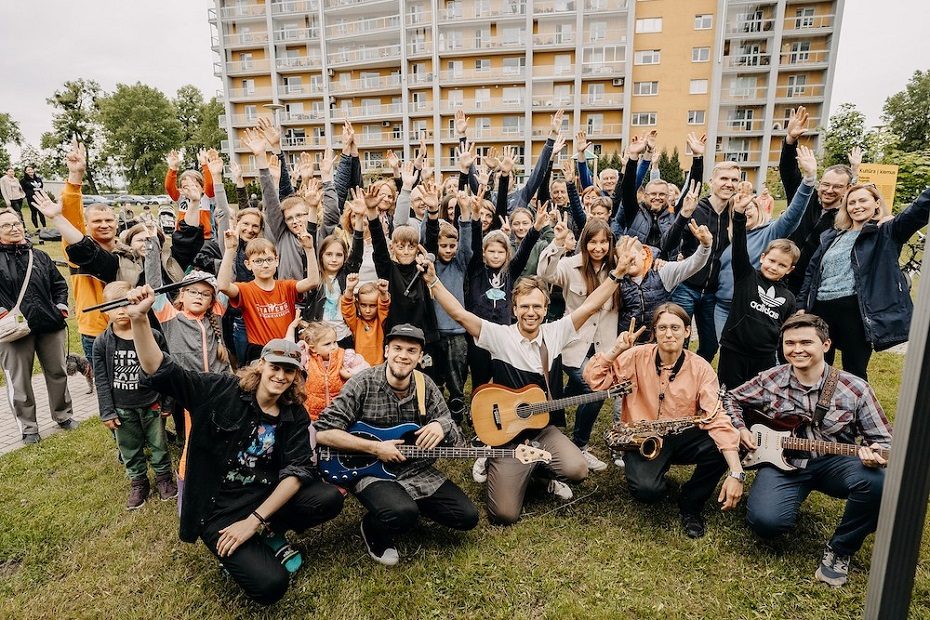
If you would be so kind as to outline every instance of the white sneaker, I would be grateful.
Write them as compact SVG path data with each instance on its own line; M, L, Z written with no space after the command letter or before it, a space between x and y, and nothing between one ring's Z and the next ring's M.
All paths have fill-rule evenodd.
M615 466L621 469L625 469L625 463L622 455L615 457L614 464Z
M570 487L566 484L560 481L552 479L547 485L547 492L563 500L571 500L573 497L573 493Z
M475 482L480 484L486 482L487 478L487 457L481 457L476 459L472 468L472 477Z
M606 469L608 465L599 459L586 447L581 451L584 458L590 471L598 472Z

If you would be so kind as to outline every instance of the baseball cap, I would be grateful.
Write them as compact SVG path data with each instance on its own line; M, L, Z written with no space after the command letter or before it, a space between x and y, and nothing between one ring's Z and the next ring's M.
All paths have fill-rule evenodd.
M293 367L301 369L301 352L299 347L296 343L282 339L272 339L263 348L261 354L261 359L271 363Z
M424 333L421 329L410 324L404 324L395 325L385 337L385 344L396 338L401 338L418 342L423 346L425 346L425 337Z
M198 281L208 285L214 290L214 295L218 290L218 286L216 277L207 272L197 270L193 270L185 275L181 282L182 286L192 282L196 282Z

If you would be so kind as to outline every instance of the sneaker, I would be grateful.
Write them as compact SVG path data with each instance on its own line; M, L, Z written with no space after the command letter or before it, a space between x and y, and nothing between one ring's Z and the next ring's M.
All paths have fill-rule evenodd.
M815 577L819 580L835 588L839 588L846 584L848 577L848 573L851 556L838 554L828 544L825 548L823 554L820 564L815 573Z
M625 469L625 463L624 459L622 455L619 455L615 457L613 462L615 466L619 468L620 469Z
M571 500L573 497L572 489L566 484L560 481L554 479L549 481L547 488L547 492L563 500Z
M392 541L388 539L380 540L373 536L370 538L366 533L364 519L360 525L361 534L369 556L375 561L386 566L393 566L397 564L399 560L399 555Z
M155 486L161 500L166 501L172 499L177 498L178 494L178 488L174 481L171 473L157 475L155 479Z
M486 482L487 478L487 457L480 457L475 460L472 469L472 477L475 482L480 484Z
M684 531L689 538L695 539L703 537L706 533L705 528L705 522L702 516L698 514L686 513L681 513L681 520Z
M139 478L141 479L132 480L130 494L126 506L126 510L134 510L142 507L149 495L150 490L150 486L148 478Z
M79 423L72 418L68 418L70 419L58 423L58 426L64 430L74 430L79 427Z
M22 435L22 443L25 445L31 445L39 443L40 437L38 433L30 433Z
M588 447L584 447L581 451L589 470L596 472L602 471L606 469L608 465L603 461L602 461L589 451Z

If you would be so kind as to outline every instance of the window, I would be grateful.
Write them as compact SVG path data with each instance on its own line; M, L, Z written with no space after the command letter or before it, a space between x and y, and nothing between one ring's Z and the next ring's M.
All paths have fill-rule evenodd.
M247 79L241 81L243 93L246 95L251 95L255 94L255 79Z
M285 78L285 93L290 94L303 92L302 81L302 76L289 76Z
M710 55L710 47L693 47L692 50L692 62L708 62Z
M604 114L588 114L586 125L586 130L589 135L598 135L603 133L604 123Z
M257 117L257 105L246 105L244 108L245 118L249 121L255 120ZM301 108L302 110L302 103Z
M658 33L662 31L662 17L657 18L647 18L637 19L635 23L635 33Z
M503 90L502 101L506 104L523 104L523 95L524 87L504 87Z
M381 103L380 98L364 98L361 102L361 106L364 114L372 115L380 113Z
M748 98L755 97L757 86L757 78L753 76L742 76L736 78L733 83L732 90L732 97Z
M556 24L555 43L560 44L569 43L574 41L573 28L573 24Z
M588 104L596 104L604 102L605 98L605 87L604 83L589 83L588 86L588 97L587 95Z
M454 60L452 61L448 61L448 67L449 73L452 78L459 78L463 76L464 70L464 61L458 60Z
M659 64L661 54L660 50L643 50L635 52L634 59L634 64L639 65Z
M572 91L573 85L569 84L559 84L553 86L553 103L558 106L572 105L573 101ZM567 117L562 120L567 121Z
M791 51L788 61L789 64L801 64L809 62L810 58L810 41L792 42Z
M475 119L475 127L476 137L482 137L490 135L491 129L491 119L487 117L479 117Z
M504 58L502 62L503 72L506 75L521 75L526 65L526 56L521 56L519 57L512 57Z
M603 21L595 21L590 23L589 32L589 40L592 42L606 39L607 29L607 23Z
M413 121L411 129L413 136L418 139L421 135L427 135L427 120L416 120L418 121Z
M489 71L491 67L490 59L476 59L475 62L475 72L482 72Z
M565 54L560 54L555 56L555 75L563 75L573 73L572 56Z
M631 119L631 124L634 126L653 126L657 124L657 113L653 112L639 112L637 113L633 113Z
M709 14L701 14L695 15L694 24L695 30L707 30L712 29L713 25L713 15Z
M634 82L633 93L635 95L645 96L658 95L659 89L659 81L648 81L646 82Z
M795 29L810 28L814 26L814 18L815 8L800 8L795 10Z
M477 89L474 91L476 108L481 109L485 109L490 107L490 90L483 88L481 89Z
M735 130L752 131L754 123L754 110L746 108L739 108L734 111L731 123L733 129Z
M521 44L523 43L524 28L518 27L504 27L502 32L501 43L506 45Z
M411 108L415 111L423 109L426 100L425 97L425 93L421 92L411 92L411 98L410 102L411 104Z
M523 133L523 116L505 116L503 119L503 126L502 133L506 135L515 135Z
M459 108L463 106L463 90L453 89L448 91L449 92L449 96L448 100L450 108Z
M803 74L795 75L788 76L787 83L787 91L786 96L789 97L801 96L805 94L807 76Z
M688 125L703 125L705 122L705 110L688 110Z
M689 94L706 94L708 91L708 80L704 79L698 79L694 80L690 80L689 90Z

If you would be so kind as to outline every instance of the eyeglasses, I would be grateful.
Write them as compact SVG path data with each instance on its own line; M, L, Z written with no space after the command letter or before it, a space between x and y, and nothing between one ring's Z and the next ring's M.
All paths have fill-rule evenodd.
M656 332L670 332L674 334L680 333L684 331L684 327L679 325L658 325L655 329Z
M7 232L11 231L15 227L24 230L24 226L22 222L17 221L17 222L6 223L0 224L0 231Z
M190 289L185 289L186 293L194 297L202 299L206 299L212 297L212 292L207 291L207 292Z
M289 224L297 222L309 216L309 214L305 212L301 212L303 213L298 213L291 216L285 217L285 222Z
M825 190L831 189L838 192L845 190L849 186L845 184L832 184L821 181L818 186L820 189Z
M257 266L270 265L278 260L275 258L260 258L258 259L249 259L250 263Z

